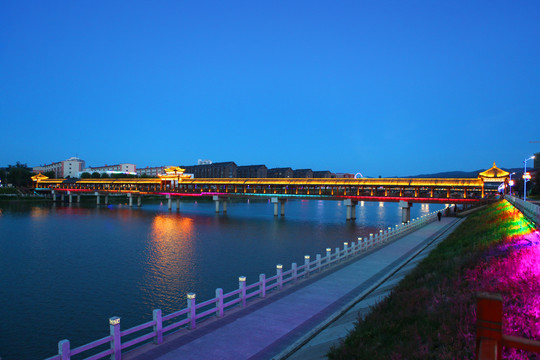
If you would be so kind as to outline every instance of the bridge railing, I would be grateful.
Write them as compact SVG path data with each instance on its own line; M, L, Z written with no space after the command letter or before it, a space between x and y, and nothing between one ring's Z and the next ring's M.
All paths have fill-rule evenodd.
M223 317L226 311L249 305L248 301L254 298L265 298L270 291L278 291L288 284L292 285L300 279L307 279L313 274L329 268L339 263L370 251L432 222L437 219L437 212L433 212L408 222L385 230L380 230L378 234L371 234L367 237L359 237L357 242L345 242L342 248L327 248L325 256L317 254L314 260L308 255L304 255L304 263L299 266L293 262L289 270L283 272L283 265L277 264L275 275L268 277L264 274L260 274L257 282L247 285L245 276L239 276L239 288L224 294L221 288L216 289L216 297L197 304L195 293L187 293L187 306L180 310L163 316L160 309L154 309L152 321L121 331L120 326L120 317L109 318L110 332L108 336L71 350L69 340L61 340L58 345L58 354L45 360L68 360L74 356L78 359L82 358L79 354L93 350L94 354L83 359L91 360L100 359L108 356L112 359L121 360L122 351L153 341L156 345L162 344L164 336L180 331L190 329L195 329L198 322L211 317Z
M517 208L528 218L533 221L538 225L540 225L540 206L530 202L514 197L515 196L506 195L505 198Z

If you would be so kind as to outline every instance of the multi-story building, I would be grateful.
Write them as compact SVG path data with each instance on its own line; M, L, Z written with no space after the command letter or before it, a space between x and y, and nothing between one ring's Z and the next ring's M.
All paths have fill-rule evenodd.
M350 173L335 173L335 178L354 178L355 175Z
M268 178L293 178L294 173L292 169L293 168L288 167L286 168L276 168L268 169L267 174Z
M238 166L237 169L237 177L240 178L266 178L268 169L265 165L249 165L245 166Z
M125 174L136 175L136 164L123 163L122 164L112 165L108 165L97 167L88 167L82 170L81 173L85 172L92 173L96 172L101 174L105 173L110 174Z
M313 171L313 178L332 178L332 174L333 175L330 171L326 170L327 171Z
M172 166L160 166L158 167L154 167L138 168L137 167L136 172L138 176L145 175L152 177L158 177L156 176L165 174L165 169L170 167Z
M184 168L186 173L193 174L195 178L233 178L237 177L237 170L238 166L233 162L219 162L221 163L216 163L200 165L185 166L181 166L181 168Z
M296 178L313 178L313 171L310 169L297 169L293 171L293 177Z
M34 173L42 173L51 171L55 173L55 178L79 177L79 173L82 171L85 166L85 161L80 159L76 157L72 157L66 160L45 165L33 167L32 169Z

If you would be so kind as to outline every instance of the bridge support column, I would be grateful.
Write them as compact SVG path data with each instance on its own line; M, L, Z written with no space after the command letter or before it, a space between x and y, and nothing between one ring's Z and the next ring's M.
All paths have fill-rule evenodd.
M81 198L80 194L77 194L77 203L80 203Z
M285 205L286 199L283 198L273 197L272 196L271 201L274 205L274 216L278 216L278 207L280 204L281 210L281 216L285 216Z
M96 205L100 205L100 194L97 192L95 192L96 198Z
M63 203L65 199L64 198L64 193L62 193L61 196L61 202Z
M223 213L226 213L227 211L227 202L228 198L221 197L217 195L215 195L214 194L213 199L215 202L216 209L216 213L219 213L220 211L220 204L223 203Z
M344 204L346 207L346 219L347 221L356 219L356 205L359 203L356 201L354 201L350 199L346 199L344 200Z
M176 202L176 211L180 211L180 199L181 198L177 197Z
M409 203L405 201L400 201L399 203L399 207L402 208L402 223L406 223L410 221L410 208L412 207L412 203Z
M109 196L110 195L106 194L104 200L105 205L108 205L109 203Z
M128 197L129 207L132 207L133 205L133 198L131 193L128 193L127 195Z
M68 191L68 198L69 204L72 204L72 195L71 191Z
M166 196L166 197L168 201L168 210L171 210L172 208L172 202L171 195L169 194L167 195Z
M142 196L139 195L137 198L137 206L140 207L142 206Z
M56 202L56 194L55 190L52 190L51 193L52 198L53 202Z

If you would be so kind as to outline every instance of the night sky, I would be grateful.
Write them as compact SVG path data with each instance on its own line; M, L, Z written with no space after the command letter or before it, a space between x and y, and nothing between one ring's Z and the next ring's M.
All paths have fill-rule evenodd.
M218 1L122 1L2 1L0 10L0 167L20 161L35 166L78 156L90 166L128 162L140 167L164 165L192 165L199 159L234 161L239 165L264 164L270 167L307 168L337 172L360 172L368 176L402 176L443 171L487 169L495 160L500 167L521 167L525 158L540 150L540 1Z

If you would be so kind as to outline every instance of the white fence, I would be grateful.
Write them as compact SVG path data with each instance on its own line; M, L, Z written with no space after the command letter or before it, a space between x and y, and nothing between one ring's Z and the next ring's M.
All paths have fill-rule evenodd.
M506 195L505 198L517 208L528 218L533 221L538 225L540 225L540 206L530 202L517 198L513 196Z
M343 248L327 249L324 258L318 253L313 261L309 255L305 255L304 263L300 266L293 262L289 270L284 271L281 264L276 266L276 274L270 277L260 273L259 281L247 286L245 276L239 276L239 287L235 290L224 294L221 288L216 289L216 298L197 303L195 293L187 293L187 307L167 315L163 315L160 309L153 310L153 319L146 323L121 331L119 317L109 318L110 332L108 336L71 350L69 340L61 340L58 345L58 354L45 360L67 360L74 356L78 359L83 358L80 354L85 353L89 356L83 359L91 360L98 359L110 356L111 359L120 360L122 351L152 341L157 345L163 343L163 337L179 330L195 329L199 320L215 316L223 317L225 312L237 306L245 307L249 305L248 301L254 297L265 298L268 291L281 290L285 285L294 283L303 278L307 278L312 274L373 249L399 237L403 236L437 219L437 211L413 220L406 224L400 224L386 230L380 230L378 234L371 234L365 238L360 237L357 242L350 243L345 242ZM94 354L90 355L92 349Z

